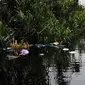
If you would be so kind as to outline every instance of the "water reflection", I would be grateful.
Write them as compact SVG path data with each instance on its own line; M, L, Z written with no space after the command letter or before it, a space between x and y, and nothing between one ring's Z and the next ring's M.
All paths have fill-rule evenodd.
M80 72L80 68L82 63L82 58L83 57L79 56L78 50L75 50L75 54L69 54L69 52L68 51L64 51L61 49L55 49L53 50L52 48L50 53L49 49L48 52L49 53L45 56L48 56L44 59L46 60L47 57L48 64L47 63L48 67L48 71L49 81L49 85L70 85L70 81L71 83L73 73L79 73ZM52 49L53 51L53 52L51 55Z
M9 61L6 57L6 53L5 53L2 51L0 51L0 56L1 54L0 61L0 85L70 85L73 78L72 74L73 75L75 73L79 73L81 72L82 60L82 48L79 47L77 50L73 50L76 52L74 54L70 54L69 51L63 51L62 48L50 47L39 48L35 46L32 46L29 51L30 51L30 54L24 57L20 57L16 59L10 60ZM43 53L45 54L42 56L38 54Z
M49 85L68 85L68 84L70 80L70 75L71 77L70 73L71 74L70 72L66 73L68 70L68 68L70 64L69 61L70 63L70 57L68 53L69 52L65 52L61 49L57 49L55 48L52 54L51 53L49 49L48 48L48 52L47 57L46 56L45 61L46 59L47 58L48 62L47 66L48 64L47 69L48 67L48 74L49 78L48 76L49 80ZM51 47L51 52L53 50ZM51 55L52 55L53 56L48 56Z
M68 74L69 73L65 74L68 70L69 64L70 64L69 61L70 63L70 58L68 57L70 57L67 52L65 52L61 50L56 54L58 55L54 58L56 58L55 63L56 61L57 73L57 79L58 85L68 85L69 81L68 77L69 79Z

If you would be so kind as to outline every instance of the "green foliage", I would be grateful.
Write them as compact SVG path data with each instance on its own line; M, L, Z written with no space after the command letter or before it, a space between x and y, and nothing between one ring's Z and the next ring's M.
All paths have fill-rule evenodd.
M21 40L25 40L30 42L31 43L40 43L40 42L44 43L48 43L56 41L57 39L64 40L71 38L71 37L80 33L84 30L85 18L85 12L83 7L78 5L78 4L77 0L8 0L10 1L5 0L1 3L3 4L3 9L0 9L0 20L3 22L0 22L0 34L8 36L10 34L12 35L8 37L11 39L13 35L15 38L16 39L20 41ZM2 23L4 24L3 26L1 25ZM5 34L4 32L5 29Z
M5 34L5 28L1 20L0 23L0 36L6 35Z
M85 11L75 11L75 13L73 17L74 19L74 24L75 28L81 28L84 27L85 23ZM80 29L80 30L81 30L82 29Z

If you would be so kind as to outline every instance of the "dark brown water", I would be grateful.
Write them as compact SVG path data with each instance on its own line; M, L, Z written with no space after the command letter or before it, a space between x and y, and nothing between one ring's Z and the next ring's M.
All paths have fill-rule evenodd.
M16 58L17 59L8 60L7 55L7 53L3 51L0 51L0 85L84 85L85 83L85 47L79 47L78 45L72 48L68 51L63 51L63 49L62 48L50 47L46 47L40 48L32 47L30 50L30 54L28 56Z

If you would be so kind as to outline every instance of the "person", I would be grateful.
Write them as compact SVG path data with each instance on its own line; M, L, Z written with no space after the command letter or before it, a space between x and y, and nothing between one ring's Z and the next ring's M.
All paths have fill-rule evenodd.
M29 51L27 49L23 49L21 50L19 55L25 55L29 54Z

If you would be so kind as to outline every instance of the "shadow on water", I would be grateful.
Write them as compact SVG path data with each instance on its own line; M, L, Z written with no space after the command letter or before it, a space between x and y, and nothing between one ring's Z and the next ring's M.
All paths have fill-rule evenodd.
M16 59L11 60L7 60L6 55L3 54L6 54L1 52L0 55L1 55L0 59L1 57L0 61L1 59L0 66L0 85L48 85L44 82L46 81L45 78L45 74L46 74L44 70L45 70L45 68L42 64L42 59L43 58L39 57L39 51L37 47L34 46L30 48L30 53L29 55L24 57L20 57Z

